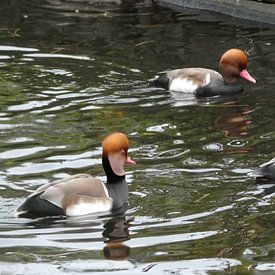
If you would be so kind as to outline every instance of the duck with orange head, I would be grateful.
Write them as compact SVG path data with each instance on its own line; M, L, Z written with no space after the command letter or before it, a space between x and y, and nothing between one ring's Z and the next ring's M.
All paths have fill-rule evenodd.
M135 161L128 156L129 141L126 135L122 133L114 133L104 138L102 145L103 152L102 159L103 168L107 177L106 184L98 179L88 174L78 174L43 185L31 194L17 210L19 216L50 216L57 215L76 216L108 211L118 209L127 203L128 197L128 186L126 182L124 166L126 164L135 165Z
M252 83L255 84L256 80L251 76L247 70L248 61L248 57L246 53L239 49L230 49L223 54L220 60L219 65L220 73L214 70L205 68L185 68L168 71L152 80L156 86L165 88L171 91L177 92L192 93L198 96L207 97L205 96L228 95L236 94L243 91L243 88L239 81L240 78Z

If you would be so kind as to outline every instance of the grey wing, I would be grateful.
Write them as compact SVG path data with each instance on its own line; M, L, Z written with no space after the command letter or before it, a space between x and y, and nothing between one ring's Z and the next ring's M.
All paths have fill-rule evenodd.
M99 196L108 197L108 193L103 183L99 180L87 174L79 174L77 175L71 176L67 178L50 183L40 187L36 191L32 196L39 195L41 199L47 200L49 202L61 208L63 207L63 203L67 196L70 196L75 194L80 195L89 196L93 197L94 196Z
M38 188L27 197L30 198L38 195L42 193L47 189L53 186L55 186L59 184L65 182L63 181L68 181L81 177L90 177L90 175L86 174L75 174L77 175L70 176L64 179L56 180L54 181L43 185Z

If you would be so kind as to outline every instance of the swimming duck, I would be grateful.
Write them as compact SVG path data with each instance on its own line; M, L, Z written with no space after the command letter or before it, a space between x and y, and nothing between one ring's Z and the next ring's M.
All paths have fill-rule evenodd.
M124 164L135 165L135 161L130 158L127 153L129 145L129 141L126 135L122 133L113 133L105 138L102 143L103 154L102 155L102 164L108 181L105 183L94 177L88 174L78 174L43 185L33 192L17 210L19 216L32 215L46 216L59 215L76 216L89 214L117 209L126 204L128 199L128 187L125 178Z
M223 54L220 60L219 67L220 73L212 69L200 68L185 68L168 71L153 79L156 86L165 88L171 91L188 93L192 93L198 96L230 95L242 92L243 90L242 86L238 83L239 77L255 84L256 80L247 72L248 57L242 50L236 49L230 49Z
M269 161L261 165L260 166L258 170L254 173L253 174L257 179L257 181L261 181L264 180L270 182L275 182L275 157Z

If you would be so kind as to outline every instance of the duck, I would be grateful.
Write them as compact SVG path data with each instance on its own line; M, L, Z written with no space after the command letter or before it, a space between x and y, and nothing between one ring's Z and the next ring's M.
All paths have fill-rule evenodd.
M77 174L58 180L51 182L40 187L27 197L27 198L17 210L18 216L55 216L59 215L70 216L78 216L110 211L123 207L128 202L128 187L125 176L124 164L134 165L137 163L128 156L129 141L127 136L123 133L117 132L109 135L102 141L102 165L107 178L106 184L95 177L88 174Z
M253 174L254 177L256 177L256 181L259 182L265 181L270 182L274 182L275 184L275 157L273 158L267 162L263 163Z
M152 81L155 85L155 86L164 88L174 92L192 93L199 97L204 97L222 95L230 95L240 93L244 90L239 81L240 78L252 83L255 84L256 80L250 74L247 69L248 61L248 55L242 50L233 48L228 50L220 57L219 68L220 73L214 70L205 68L186 68L173 70L164 72L157 76Z

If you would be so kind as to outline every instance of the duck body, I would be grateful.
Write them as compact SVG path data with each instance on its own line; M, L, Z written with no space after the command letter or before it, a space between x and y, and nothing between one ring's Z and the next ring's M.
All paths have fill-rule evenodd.
M187 93L191 93L203 97L207 96L226 95L236 94L242 92L243 88L239 82L239 78L242 78L253 83L257 81L253 78L252 78L246 69L248 60L246 55L243 51L236 49L230 49L221 57L220 64L220 73L212 69L200 68L185 68L168 71L153 79L154 84L159 87L162 87L171 91Z
M206 96L227 95L239 93L243 91L241 84L227 85L224 81L222 75L216 71L211 69L199 68L184 68L170 71L162 75L153 81L158 86L172 91L179 92L196 94L198 96Z
M94 177L88 174L78 174L43 185L31 194L17 210L19 216L30 216L34 215L45 216L59 215L76 216L108 211L120 208L128 202L128 186L125 177L123 166L126 163L134 165L136 163L128 157L127 154L128 146L125 147L117 148L113 151L112 147L108 148L109 151L104 153L102 160L103 165L107 178L107 182L105 183ZM117 138L121 137L121 133L115 133L116 137ZM127 138L124 134L122 137ZM110 141L112 144L112 139Z
M39 214L46 215L61 215L74 216L94 213L104 211L110 211L113 207L113 200L108 191L104 183L94 177L87 174L77 174L61 180L58 180L40 187L32 194L27 199L18 210L18 212L27 212L39 215ZM125 182L127 187L126 180Z

